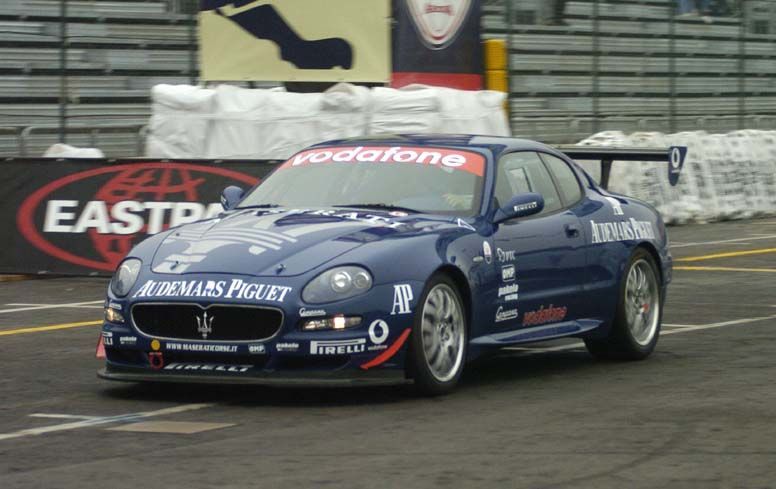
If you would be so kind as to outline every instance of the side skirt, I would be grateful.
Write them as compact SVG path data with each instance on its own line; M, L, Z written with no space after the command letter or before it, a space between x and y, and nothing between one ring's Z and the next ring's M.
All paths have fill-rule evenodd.
M487 335L475 338L469 344L484 347L498 347L547 340L569 336L576 336L590 331L600 326L603 322L599 320L583 319L584 320L570 321L557 323Z

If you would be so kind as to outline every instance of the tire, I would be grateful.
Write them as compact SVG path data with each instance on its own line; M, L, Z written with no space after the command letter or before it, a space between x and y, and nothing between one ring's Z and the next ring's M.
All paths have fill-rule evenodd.
M463 372L466 356L468 333L468 320L463 300L454 282L445 274L435 274L429 281L418 303L414 317L407 362L407 373L414 381L415 390L420 394L433 396L448 393L455 388Z
M661 292L660 275L654 259L651 254L642 248L637 248L631 256L621 280L617 307L613 323L607 337L600 339L585 339L586 348L595 357L608 360L641 360L647 358L655 349L659 336L663 310L663 299Z

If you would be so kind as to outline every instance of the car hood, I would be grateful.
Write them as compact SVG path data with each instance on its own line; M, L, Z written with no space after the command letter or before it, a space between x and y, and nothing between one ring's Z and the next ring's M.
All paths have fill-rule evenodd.
M171 231L158 245L152 263L152 272L172 274L193 273L225 273L264 276L289 276L302 274L366 243L402 235L418 233L421 229L427 232L432 228L450 226L450 218L369 211L338 209L299 210L295 209L240 209L224 213L215 218L182 226Z

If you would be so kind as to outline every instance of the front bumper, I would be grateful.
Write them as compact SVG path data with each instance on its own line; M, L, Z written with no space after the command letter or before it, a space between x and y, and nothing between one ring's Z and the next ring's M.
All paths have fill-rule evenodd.
M271 373L261 372L238 376L230 375L221 375L217 373L199 374L158 371L151 372L147 369L108 365L97 372L98 377L108 380L131 382L160 382L210 384L241 384L295 387L348 387L410 384L411 380L406 378L403 371L397 370L380 370L360 371L350 370L334 372L275 372Z
M405 357L413 318L411 302L402 307L396 305L397 292L394 284L377 285L369 293L336 303L316 306L304 303L294 294L287 295L281 305L256 302L195 301L184 298L173 302L144 298L142 305L173 304L195 305L204 312L194 319L174 324L188 335L187 339L176 338L137 327L132 309L138 302L109 296L106 306L123 314L124 322L104 322L102 333L107 365L97 373L103 379L124 381L177 382L284 385L354 385L397 384L406 382ZM283 311L283 321L278 331L265 339L249 340L195 339L200 332L200 320L205 324L204 311L223 306L272 307ZM362 317L362 324L343 330L301 331L300 323L305 320L339 315ZM216 311L207 326L207 335L220 331L228 315ZM412 287L408 294L410 298L419 295L422 283L408 282L404 287Z

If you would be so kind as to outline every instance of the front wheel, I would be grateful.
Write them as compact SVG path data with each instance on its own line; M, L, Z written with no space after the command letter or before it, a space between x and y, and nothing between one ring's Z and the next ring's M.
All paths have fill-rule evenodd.
M615 318L608 336L602 339L586 339L585 343L590 353L599 358L622 360L641 360L650 355L654 349L658 340L662 315L662 303L658 269L652 256L646 250L638 248L630 258L620 286L619 297Z
M467 318L461 297L455 284L446 275L435 275L430 281L418 303L413 324L407 368L414 380L416 389L425 395L437 395L447 393L455 387L463 371L466 356L467 330Z

